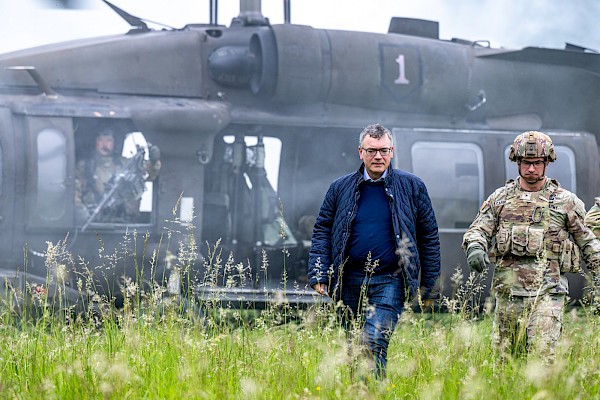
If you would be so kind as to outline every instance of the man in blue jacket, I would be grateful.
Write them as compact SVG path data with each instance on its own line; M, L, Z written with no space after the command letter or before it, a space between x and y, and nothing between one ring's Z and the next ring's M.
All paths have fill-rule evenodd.
M392 133L379 123L367 126L360 134L358 152L363 163L358 171L339 178L332 183L325 197L314 226L308 266L309 285L320 294L331 296L334 301L343 301L345 326L348 330L362 323L361 343L375 365L376 377L383 378L385 374L389 341L405 303L419 292L426 305L430 307L438 296L437 281L440 274L440 247L437 223L426 187L422 180L413 174L389 167L394 151Z

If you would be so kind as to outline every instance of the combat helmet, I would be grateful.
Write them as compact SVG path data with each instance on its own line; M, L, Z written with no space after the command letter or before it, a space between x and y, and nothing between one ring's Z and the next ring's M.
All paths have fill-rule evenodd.
M543 157L552 162L556 160L556 156L553 143L549 136L539 131L527 131L517 136L510 148L510 152L508 158L513 162L520 158L526 157L531 158Z

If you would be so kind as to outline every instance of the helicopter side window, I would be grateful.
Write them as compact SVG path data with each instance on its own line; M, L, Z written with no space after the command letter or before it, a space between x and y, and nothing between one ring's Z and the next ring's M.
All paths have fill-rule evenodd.
M442 142L415 142L411 148L412 158L412 171L424 180L431 198L440 230L445 229L464 229L469 226L483 200L483 156L481 148L472 143Z
M35 213L42 219L46 221L56 221L61 219L65 215L67 200L67 191L65 183L67 176L67 157L66 146L67 142L63 133L56 129L49 128L41 130L37 136L37 159L38 163L37 168L37 196L35 206Z
M576 177L575 154L573 150L567 146L555 145L556 160L548 165L546 175L553 179L556 179L562 187L576 194ZM505 147L505 172L506 180L511 179L515 179L518 173L514 163L507 159L510 151L510 146Z

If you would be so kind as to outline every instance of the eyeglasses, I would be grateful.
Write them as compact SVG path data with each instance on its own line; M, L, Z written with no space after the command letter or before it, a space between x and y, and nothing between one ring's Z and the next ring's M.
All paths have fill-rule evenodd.
M545 161L541 160L534 161L532 162L525 160L521 160L521 164L527 168L528 168L533 165L535 168L539 168L543 166L545 163Z
M368 156L375 156L378 151L382 156L387 156L391 153L393 148L389 147L391 148L382 148L378 149L372 148L362 148L362 150L366 152Z

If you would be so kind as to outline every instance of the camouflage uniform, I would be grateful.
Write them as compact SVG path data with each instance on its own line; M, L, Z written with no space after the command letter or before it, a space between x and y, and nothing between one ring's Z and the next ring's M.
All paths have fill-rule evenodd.
M600 238L600 197L595 197L595 203L586 215L584 220L585 224L589 227L596 236ZM596 314L600 314L600 274L596 274L594 277L594 282L593 305L592 303L593 309Z
M95 154L91 159L79 160L76 166L75 173L75 198L76 218L79 223L85 222L92 211L100 201L105 193L105 186L108 182L126 163L128 159L124 157L119 157L112 155L106 156L102 156ZM154 162L144 161L144 167L146 174L145 179L149 181L154 180L158 177L161 166L160 159ZM118 218L131 218L139 212L139 200L131 201L123 205L123 209L119 211Z
M585 217L585 223L594 233L598 237L600 237L600 197L596 197L594 206L589 210Z
M524 191L518 181L510 180L486 199L463 239L463 250L468 251L469 247L477 246L489 252L496 265L491 288L496 298L496 310L494 324L494 343L503 354L510 349L515 350L522 337L528 348L539 346L546 355L553 357L555 344L560 336L562 325L562 310L568 290L568 282L563 273L580 271L580 252L595 276L600 270L600 242L584 223L585 207L582 201L574 194L562 188L556 180L547 179L538 192Z

